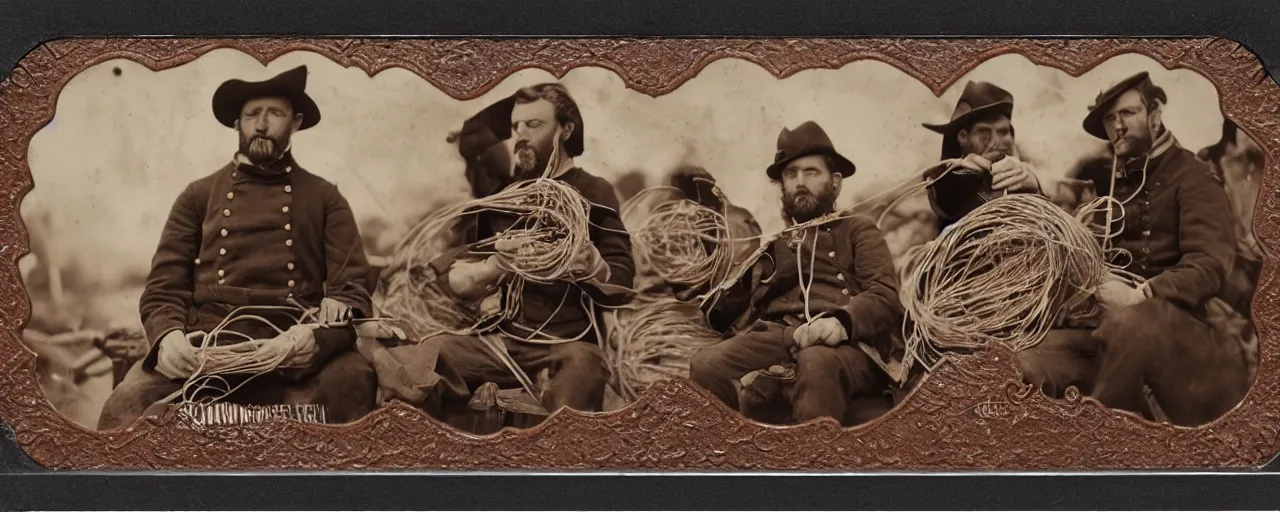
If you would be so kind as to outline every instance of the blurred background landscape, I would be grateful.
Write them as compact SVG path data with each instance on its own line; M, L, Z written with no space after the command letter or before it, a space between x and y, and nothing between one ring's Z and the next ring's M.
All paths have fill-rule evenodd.
M42 358L42 382L51 401L75 421L92 426L112 384L110 363L99 360L81 369L72 364L111 331L139 331L138 300L159 235L173 200L186 184L213 172L230 160L237 146L236 134L213 119L209 104L215 87L231 77L257 81L303 63L310 67L308 90L324 112L321 124L294 137L294 154L302 167L336 184L352 205L372 260L386 258L413 222L442 205L469 198L462 159L445 137L476 111L524 86L556 79L544 70L521 70L478 99L458 102L407 70L391 69L372 77L310 53L291 53L265 67L237 50L217 50L183 66L156 73L128 60L107 61L72 78L60 95L54 119L33 138L28 155L36 186L21 204L33 251L19 263L34 306L25 337ZM1145 56L1118 56L1078 78L1010 54L983 63L938 97L919 82L885 63L861 60L836 70L808 70L779 81L755 64L732 60L716 61L673 93L654 98L630 89L612 72L598 68L577 68L562 79L582 108L587 148L578 165L615 183L623 200L683 163L706 167L732 202L749 210L767 234L782 229L777 188L764 176L780 130L813 119L828 132L838 149L858 165L858 173L845 184L841 205L849 205L903 181L938 160L942 138L919 124L948 120L966 80L992 81L1015 95L1014 122L1021 154L1036 165L1043 186L1057 202L1069 207L1080 200L1081 187L1070 178L1084 160L1107 157L1105 146L1079 126L1097 91L1143 69L1169 94L1164 120L1184 147L1200 153L1224 175L1245 235L1261 174L1261 152L1243 133L1225 130L1216 90L1207 79L1189 70L1166 70ZM901 203L883 225L895 254L935 237L932 214L922 194Z

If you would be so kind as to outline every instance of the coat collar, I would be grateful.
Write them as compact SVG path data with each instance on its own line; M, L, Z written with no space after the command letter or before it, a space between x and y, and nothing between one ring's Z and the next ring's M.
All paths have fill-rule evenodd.
M1172 149L1181 147L1171 131L1165 128L1162 134L1153 142L1153 146L1146 154L1128 159L1117 164L1117 177L1122 179L1136 173L1142 173L1144 168L1149 172L1154 169L1163 161L1163 157Z
M271 164L259 165L252 162L244 154L237 152L233 158L231 165L240 174L239 179L273 183L287 181L291 173L297 170L297 165L292 156L290 149L286 149L281 158Z

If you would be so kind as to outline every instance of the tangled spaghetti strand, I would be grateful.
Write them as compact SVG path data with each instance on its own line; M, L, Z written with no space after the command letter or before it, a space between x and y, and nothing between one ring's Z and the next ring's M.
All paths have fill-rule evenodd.
M654 206L651 211L633 226L628 226L638 266L645 266L662 278L663 282L692 287L698 287L723 278L732 264L732 245L734 241L725 215L691 200L681 198L663 201ZM646 189L631 199L623 208L625 213L649 192L662 190L662 187Z
M473 255L495 255L502 268L511 273L511 291L501 305L501 318L511 318L520 308L520 291L527 282L544 283L573 278L575 255L594 248L590 238L590 210L594 206L569 184L559 180L541 178L518 182L493 195L465 202L438 210L411 229L394 252L391 263L384 274L381 310L401 320L408 328L412 339L418 341L440 334L470 335L480 331L479 312L475 306L459 302L439 287L437 274L429 265L458 241L451 237L463 218L485 212L496 212L519 217L519 222L506 231L470 245ZM498 251L493 247L500 242L517 247L515 251Z
M678 195L651 204L643 215L635 213L649 197L678 189L671 187L651 187L631 198L621 209L631 235L633 252L638 270L660 276L660 282L696 289L716 283L732 270L733 238L724 214ZM696 351L720 339L720 335L709 326L697 302L683 301L660 289L638 294L628 307L613 312L615 323L603 348L613 375L611 383L625 402L634 400L642 387L657 380L687 376L691 359Z
M642 387L655 381L676 377L687 377L692 356L700 349L719 340L721 336L701 320L701 313L696 303L685 302L674 298L644 295L637 298L629 308L614 311L616 322L608 334L609 342L604 346L606 358L613 371L613 383L621 398L629 402L635 399Z
M1074 216L1038 194L1012 194L985 202L933 241L912 251L902 271L900 296L907 316L903 331L906 346L905 367L918 360L931 369L939 362L942 350L956 348L983 348L996 341L1017 352L1038 344L1057 322L1087 306L1096 288L1112 274L1096 234Z

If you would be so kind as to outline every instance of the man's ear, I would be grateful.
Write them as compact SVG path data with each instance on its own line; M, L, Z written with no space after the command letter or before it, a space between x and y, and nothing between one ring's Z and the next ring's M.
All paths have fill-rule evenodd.
M562 143L568 141L573 134L576 129L576 124L571 121L563 123L560 136Z
M833 190L838 197L842 189L842 185L844 176L837 172L832 172L832 182Z
M303 121L304 116L300 113L295 113L293 121L291 125L291 134L298 132Z
M1162 126L1162 105L1158 102L1153 102L1154 106L1149 109L1148 119L1149 131L1152 137L1156 137L1156 128Z

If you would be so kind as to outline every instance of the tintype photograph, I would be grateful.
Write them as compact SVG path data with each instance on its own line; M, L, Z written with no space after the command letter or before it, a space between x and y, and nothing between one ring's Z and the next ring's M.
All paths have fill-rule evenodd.
M668 399L757 428L803 427L835 432L873 428L893 435L950 437L948 422L1002 422L1001 431L1049 428L1050 420L1020 421L1003 394L1071 415L1097 407L1096 417L1142 429L1191 429L1215 423L1243 402L1259 373L1260 345L1253 307L1265 253L1253 227L1267 153L1226 110L1215 78L1135 51L1119 52L1072 73L1015 51L983 57L938 88L890 61L866 59L780 74L745 59L710 59L680 82L658 92L637 86L615 67L519 65L468 97L404 65L368 70L312 49L261 55L226 46L165 67L129 58L100 59L70 75L56 92L56 109L24 148L33 186L19 204L30 252L17 261L31 312L20 332L43 396L64 418L88 431L146 433L149 424L223 435L286 422L358 429L408 415L468 439L509 436L556 421L618 425L699 420L661 417ZM983 361L1001 361L1017 374L970 371ZM407 447L433 434L400 426ZM966 414L944 415L943 395Z

